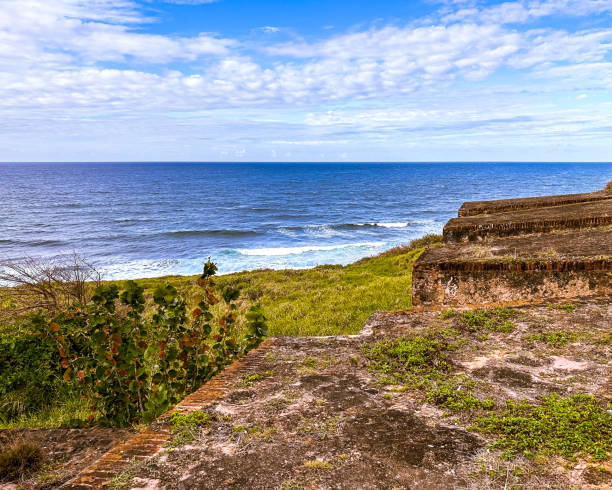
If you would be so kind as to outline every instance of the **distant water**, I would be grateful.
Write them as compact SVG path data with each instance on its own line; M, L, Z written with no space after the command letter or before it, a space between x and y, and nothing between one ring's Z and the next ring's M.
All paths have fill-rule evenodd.
M75 251L98 266L107 278L123 279L163 275L197 273L208 255L217 262L221 273L260 268L302 268L325 264L346 264L364 256L370 256L428 233L440 233L445 222L454 215L463 201L591 191L602 188L612 177L612 164L585 163L555 164L466 163L388 164L200 164L196 163L18 164L0 164L0 258L17 259L26 256L53 256Z

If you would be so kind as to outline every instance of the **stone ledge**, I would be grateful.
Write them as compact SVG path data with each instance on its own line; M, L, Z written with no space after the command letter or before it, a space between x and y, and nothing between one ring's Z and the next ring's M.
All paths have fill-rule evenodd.
M464 217L505 212L556 206L579 203L584 203L612 199L612 193L607 193L604 191L597 191L597 192L573 194L533 197L510 199L465 202L460 208L458 212L458 217Z
M525 234L543 233L560 230L593 228L612 224L612 200L608 200L536 209L502 213L485 216L475 216L451 219L445 226L443 232L444 242L448 243L466 241L472 241Z

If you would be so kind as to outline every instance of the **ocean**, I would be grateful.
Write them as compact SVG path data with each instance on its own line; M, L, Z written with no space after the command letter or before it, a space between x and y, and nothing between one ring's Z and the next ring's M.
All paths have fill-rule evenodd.
M439 233L464 201L593 191L601 188L612 179L612 163L340 163L336 164L200 163L0 163L1 206L0 211L0 259L19 259L25 257L51 257L75 252L94 264L107 280L199 273L207 256L218 264L220 273L267 268L305 268L323 264L346 264L430 233Z

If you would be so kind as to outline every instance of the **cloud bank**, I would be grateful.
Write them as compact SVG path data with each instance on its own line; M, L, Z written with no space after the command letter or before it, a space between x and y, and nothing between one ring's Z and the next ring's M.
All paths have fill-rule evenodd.
M380 25L313 40L295 38L287 42L236 39L209 31L188 35L157 34L149 28L164 19L147 4L124 0L5 0L0 6L0 142L5 160L128 160L132 159L257 160L336 160L341 158L383 160L523 159L527 146L535 159L604 159L610 148L612 69L612 30L610 22L590 22L612 13L612 0L557 0L509 2L488 6L473 2L448 2L426 17L403 24ZM558 18L582 18L579 28L568 30ZM210 2L177 0L170 3L201 4Z

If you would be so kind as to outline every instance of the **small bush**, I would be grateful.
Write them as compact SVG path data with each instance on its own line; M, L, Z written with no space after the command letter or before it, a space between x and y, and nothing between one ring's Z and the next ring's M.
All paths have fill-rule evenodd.
M609 452L612 447L612 415L598 405L593 396L578 394L568 397L560 397L557 393L542 397L543 405L535 405L526 401L516 402L508 401L504 413L478 418L472 429L485 433L496 434L500 436L493 446L504 450L504 456L509 458L520 452L530 457L537 453L556 454L572 459L580 452L590 454L595 460L604 460L609 458Z
M515 325L507 319L513 316L514 311L510 309L501 307L490 310L474 310L463 313L460 320L461 325L467 330L471 332L477 332L482 330L495 332L508 333L514 331Z
M397 375L416 373L425 373L433 371L447 371L450 367L446 359L446 351L448 346L444 343L427 336L401 337L397 339L385 340L365 348L364 353L371 361L371 369L384 373L393 373Z
M26 441L19 441L12 444L0 452L0 481L17 481L30 475L36 471L41 467L45 457L43 450L38 444Z
M427 401L436 405L453 411L457 411L479 409L489 410L493 409L495 405L492 399L487 399L482 401L473 395L471 389L473 384L468 380L460 379L458 380L451 380L439 383L427 392Z

